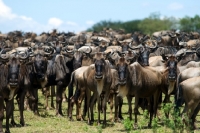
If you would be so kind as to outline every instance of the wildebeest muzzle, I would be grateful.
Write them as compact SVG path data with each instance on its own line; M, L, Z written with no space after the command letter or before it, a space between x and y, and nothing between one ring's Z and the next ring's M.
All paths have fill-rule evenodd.
M102 79L103 77L103 65L99 63L96 63L95 66L95 71L96 69L95 74L95 79Z
M10 73L9 76L9 80L8 81L11 88L17 87L18 85L18 70L14 70L15 72L14 73Z
M119 66L118 69L118 74L119 76L118 81L118 85L125 85L126 83L126 66Z

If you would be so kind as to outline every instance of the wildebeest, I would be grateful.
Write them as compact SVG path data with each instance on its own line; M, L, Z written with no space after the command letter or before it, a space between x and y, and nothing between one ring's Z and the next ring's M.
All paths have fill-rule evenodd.
M187 68L189 67L187 66L197 66L198 63L193 63L189 64L189 62L193 61L197 62L200 61L200 52L199 54L200 47L196 49L196 50L184 49L179 50L176 54L177 59L178 57L179 63L177 64L180 72Z
M74 84L75 85L71 85L76 87L76 92L74 96L70 97L71 101L70 99L70 104L68 105L71 105L67 108L69 108L69 119L72 120L73 120L72 115L72 111L74 103L75 101L76 105L76 118L77 120L81 120L82 119L81 110L81 104L85 97L85 91L86 91L83 75L84 71L90 66L83 66L79 68L72 72L71 77L71 79L70 84Z
M38 46L30 56L32 56L32 58L30 62L29 63L30 65L28 67L31 85L31 89L28 89L28 95L29 93L28 99L30 106L32 110L35 114L39 115L38 108L38 89L43 88L46 86L47 82L47 73L46 75L47 70L47 66L48 60L47 58L53 53L53 49L50 47L48 51L48 53L43 46Z
M0 132L2 132L2 125L4 113L4 99L6 103L6 109L5 107L6 115L6 131L4 132L10 132L9 127L9 118L13 115L14 107L14 97L17 93L17 101L19 106L20 114L20 123L23 127L25 123L24 120L23 112L24 108L24 103L25 91L29 85L30 82L29 81L27 69L24 61L28 58L29 54L27 52L23 55L17 53L9 54L2 55L2 54L3 49L0 53L1 67L0 72L1 70L0 77L1 77L0 84L1 85L0 92L0 117L1 115L0 122ZM12 124L15 124L14 119L12 119Z
M185 105L184 109L182 113L187 113L188 121L185 118L183 119L189 127L190 125L192 129L194 129L196 128L195 123L195 119L199 111L200 107L200 81L199 83L200 78L199 76L197 77L190 78L180 83L178 87L177 98L175 99L176 105L176 109L178 109L182 104L184 100Z
M129 48L133 50L138 50L140 51L136 52L138 55L138 62L143 66L149 66L149 56L153 49L155 49L157 47L157 43L156 42L152 42L156 45L152 46L149 46L144 44L142 45L135 46L131 46L131 44L129 44Z
M98 108L98 124L100 124L100 115L101 107L100 101L100 96L104 91L104 96L102 105L104 116L104 118L103 123L106 124L106 105L110 91L110 87L112 82L111 77L111 69L109 63L109 61L105 60L104 53L100 52L97 52L94 57L95 60L93 65L90 65L87 70L84 71L83 75L85 83L86 88L87 102L88 120L88 124L91 124L91 121L94 121L93 107L95 99L97 98ZM93 93L93 95L92 100L91 98L91 90ZM90 117L90 113L91 111L91 115ZM89 101L91 100L91 102Z
M135 105L134 109L135 117L135 124L137 124L138 106L139 98L147 98L149 105L150 117L150 121L149 126L151 126L152 117L154 112L156 114L158 103L158 99L160 94L162 82L162 78L161 80L162 74L158 71L154 70L150 67L146 66L147 67L143 67L137 62L135 62L129 65L128 66L124 59L121 59L120 62L118 70L119 80L119 85L118 87L119 93L118 95L122 97L127 96L128 98L129 111L130 119L132 119L132 108L131 103L132 99L131 97L135 96ZM130 79L132 80L127 80L126 82L126 79ZM129 84L131 85L126 85Z

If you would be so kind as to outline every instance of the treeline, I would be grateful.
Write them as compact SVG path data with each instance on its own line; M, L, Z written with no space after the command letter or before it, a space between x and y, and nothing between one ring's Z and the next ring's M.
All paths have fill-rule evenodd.
M149 17L145 18L142 20L134 20L125 22L117 21L118 22L106 21L106 20L99 22L95 24L90 28L86 31L97 31L97 32L101 31L106 27L111 28L115 30L123 29L126 33L131 33L135 31L140 31L143 33L147 34L151 34L156 31L165 30L175 30L179 29L179 30L187 32L191 31L195 31L200 32L200 17L199 15L195 15L194 17L185 16L184 18L180 18L178 19L174 17L165 17L161 18L159 13L151 13Z

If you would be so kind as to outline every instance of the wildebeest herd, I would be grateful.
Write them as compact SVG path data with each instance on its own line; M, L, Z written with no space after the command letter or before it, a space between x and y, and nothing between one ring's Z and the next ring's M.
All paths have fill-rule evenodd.
M97 103L98 113L98 124L100 124L100 113L103 112L104 119L102 124L106 124L106 103L110 102L111 114L114 105L114 121L118 121L122 119L123 97L127 97L129 110L128 111L130 119L132 119L132 111L134 111L135 119L135 124L137 124L137 116L139 113L138 108L147 109L150 116L149 125L151 128L152 118L156 117L159 104L170 102L170 95L174 95L175 99L175 111L179 112L179 107L184 105L184 110L180 115L186 113L191 120L190 124L195 130L195 119L199 111L200 93L200 62L200 34L197 32L187 32L171 30L161 31L156 32L151 35L146 35L139 32L126 33L122 30L113 30L109 28L105 28L100 32L83 32L76 34L72 32L59 32L55 29L48 33L45 32L38 35L32 32L13 31L6 34L0 34L0 132L3 132L3 128L4 110L6 113L6 127L5 132L9 133L9 119L11 119L11 124L16 124L14 120L14 98L16 98L20 113L20 123L23 127L25 124L23 112L25 104L32 110L34 114L39 115L38 106L38 89L42 89L46 99L46 108L48 108L48 98L50 93L56 92L56 115L62 116L62 102L68 93L67 100L68 104L67 114L70 120L73 120L72 115L72 110L75 103L76 105L76 120L87 120L89 125L94 122L94 114L93 110L95 103ZM135 102L134 109L132 109L132 98L135 97ZM85 108L81 111L82 100ZM164 93L165 99L161 98ZM54 107L53 102L50 106Z

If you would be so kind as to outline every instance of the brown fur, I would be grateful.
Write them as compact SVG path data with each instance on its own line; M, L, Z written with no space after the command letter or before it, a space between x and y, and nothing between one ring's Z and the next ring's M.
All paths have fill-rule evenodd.
M111 71L108 60L103 62L105 62L103 68L104 68L103 73L103 77L101 80L97 80L93 77L95 77L95 69L94 65L90 65L87 70L83 73L83 75L85 82L87 98L87 103L88 119L88 123L91 124L91 119L92 121L94 120L93 111L94 102L97 97L98 107L98 123L100 123L100 96L99 92L105 92L105 93L102 105L104 113L104 120L103 122L105 125L106 121L106 103L110 92L111 80ZM102 53L98 53L95 55L96 59L100 59L101 60L103 56ZM93 97L91 100L91 90L93 93ZM90 110L91 112L91 118L90 115ZM91 101L91 103L90 104L90 99ZM101 88L102 87L104 88Z
M195 78L191 78L186 80L181 83L180 83L179 87L182 88L182 95L181 95L182 97L185 101L185 106L183 112L183 113L187 113L188 119L193 121L190 122L186 122L186 124L191 125L192 129L195 129L196 128L194 122L195 124L195 120L197 113L198 115L199 110L200 98L200 84L199 80L200 82L200 77L193 77ZM184 120L185 122L185 117Z

